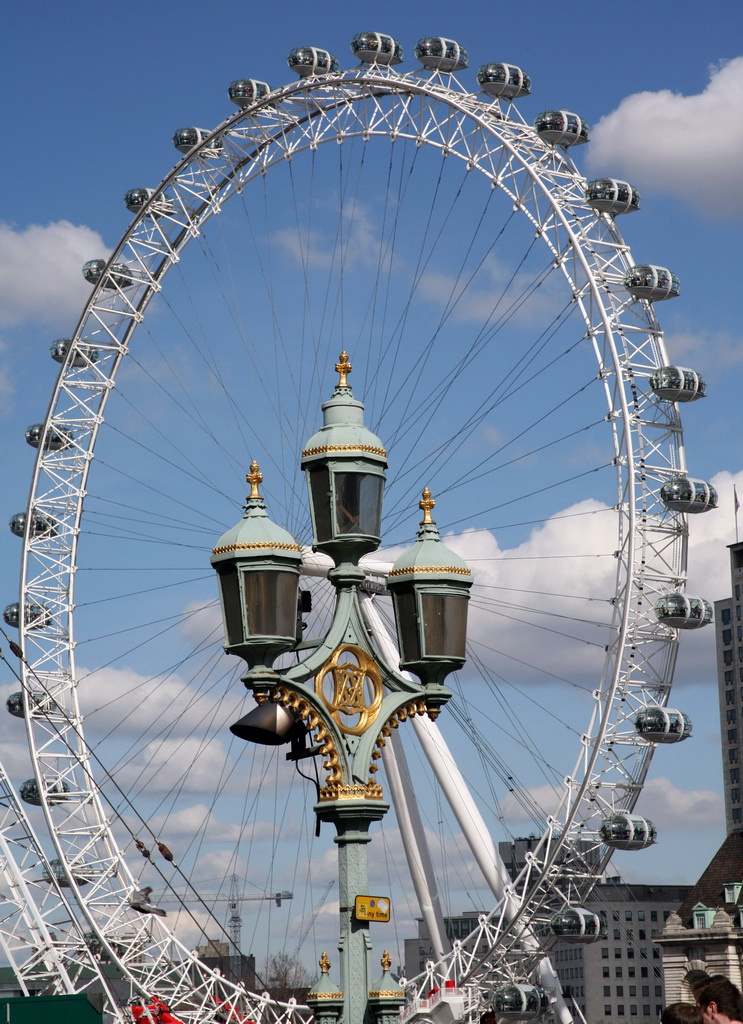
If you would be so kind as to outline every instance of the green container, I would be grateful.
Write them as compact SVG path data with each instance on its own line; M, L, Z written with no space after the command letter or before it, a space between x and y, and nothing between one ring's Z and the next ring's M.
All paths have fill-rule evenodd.
M44 995L4 999L0 999L0 1024L56 1024L102 1024L102 1013L95 1009L85 994L48 996Z

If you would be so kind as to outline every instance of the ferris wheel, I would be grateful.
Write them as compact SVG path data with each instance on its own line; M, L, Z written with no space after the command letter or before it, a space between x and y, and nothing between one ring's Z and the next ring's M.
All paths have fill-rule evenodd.
M260 460L268 512L303 544L306 588L296 650L283 658L286 669L302 661L330 612L332 593L322 561L314 557L299 458L333 386L338 352L350 352L354 392L389 458L382 549L367 558L364 612L374 642L389 653L388 568L414 533L421 488L432 488L441 536L472 568L468 661L437 724L416 715L396 729L396 739L420 741L404 758L396 741L384 755L396 816L381 842L392 854L376 879L414 919L413 886L396 877L404 846L435 954L410 984L410 1013L419 995L447 984L467 992L466 1015L478 1015L499 998L497 1013L518 1019L541 1014L548 996L569 1020L546 956L557 938L598 938L601 923L582 906L613 849L639 850L656 840L653 824L634 812L655 744L685 740L691 723L668 703L680 629L697 628L712 618L708 602L685 592L687 515L716 507L713 488L687 474L678 407L706 393L698 372L670 364L653 304L679 294L678 280L664 267L634 261L615 219L640 208L636 189L612 178L586 182L567 153L588 140L589 126L575 113L549 109L527 124L516 104L532 90L529 76L514 64L490 63L471 76L465 49L448 39L424 38L415 49L421 68L401 73L402 48L387 35L361 32L350 47L360 64L346 72L326 50L300 46L288 58L299 79L277 89L249 78L233 82L228 93L239 109L212 131L181 127L173 138L182 158L156 188L132 188L125 199L133 218L109 259L92 258L83 271L94 288L74 333L51 346L61 368L47 413L25 436L38 451L27 509L10 523L23 541L21 596L5 613L23 648L23 689L13 713L25 723L33 772L22 793L45 832L47 902L59 899L102 976L114 965L135 996L164 998L183 1021L201 1024L226 1004L234 1019L279 1020L303 1010L277 1003L206 967L192 951L217 926L209 905L160 918L132 894L185 885L197 900L202 879L250 867L258 889L304 891L296 916L261 918L252 931L290 948L327 884L327 865L307 813L316 795L311 762L284 763L283 751L243 744L227 728L251 709L234 662L226 657L209 553L238 513L250 460ZM508 875L496 846L528 831L535 837L528 857ZM449 943L442 920L466 909L482 911L468 941ZM55 957L28 958L28 974L64 961L71 942L44 929ZM5 866L15 883L40 867L27 857ZM124 997L113 1019L131 1020Z

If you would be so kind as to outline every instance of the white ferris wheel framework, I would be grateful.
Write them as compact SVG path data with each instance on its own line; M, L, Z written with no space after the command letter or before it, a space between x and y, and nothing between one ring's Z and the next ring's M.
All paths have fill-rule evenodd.
M638 737L633 722L638 709L666 704L677 652L677 632L657 622L652 606L660 593L684 589L687 535L684 515L669 512L657 495L662 482L685 470L680 420L675 403L657 398L646 385L649 374L668 361L651 302L631 297L622 282L633 261L612 217L589 208L584 197L585 181L563 148L544 144L509 101L474 96L453 75L423 71L404 75L380 65L299 79L238 111L201 141L163 180L120 240L83 312L52 396L43 431L70 439L57 451L40 444L32 481L24 542L20 607L35 604L45 609L45 625L30 630L20 616L26 730L48 832L62 870L39 886L42 846L28 826L20 845L8 837L24 816L7 785L1 862L18 910L0 924L6 954L19 944L33 953L10 958L23 986L52 976L58 992L83 989L101 965L79 939L88 934L138 993L162 995L190 1022L206 1021L218 992L234 999L254 1020L278 1019L300 1010L250 995L204 967L160 920L133 914L127 902L138 872L124 857L103 800L85 736L76 693L74 615L77 548L96 439L116 377L148 307L183 250L227 200L299 152L357 136L368 142L380 137L433 148L489 181L531 225L561 270L582 317L605 398L616 469L618 535L612 641L573 772L564 781L564 798L517 878L507 879L489 843L475 855L483 866L489 859L495 906L472 937L431 968L420 989L453 976L477 990L480 977L522 980L535 976L546 950L534 939L532 923L568 905L582 905L610 851L599 842L598 827L603 816L632 809L644 782L654 745ZM447 758L432 727L416 723L443 777ZM56 524L54 534L33 535L31 514L46 516ZM65 782L65 800L49 799L49 779ZM69 934L49 928L49 921L69 921ZM90 970L84 977L69 966L83 960ZM586 843L602 851L598 858L586 858ZM129 1020L126 1009L115 1009L116 1019Z

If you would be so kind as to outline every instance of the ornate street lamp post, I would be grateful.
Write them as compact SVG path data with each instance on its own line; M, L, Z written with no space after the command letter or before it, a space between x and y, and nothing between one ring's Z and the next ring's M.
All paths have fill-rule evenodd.
M259 705L231 728L238 737L261 743L283 743L304 732L323 759L324 778L314 810L319 820L334 825L339 861L340 937L340 987L329 981L329 961L323 955L321 980L309 996L319 1021L342 1017L344 1024L384 1024L405 998L388 974L389 963L385 954L382 979L370 985L368 921L356 917L356 896L368 894L367 846L370 826L389 809L376 778L377 762L392 728L412 715L436 716L451 694L444 684L445 675L464 664L466 611L472 575L462 560L443 545L430 514L434 504L427 489L419 506L425 511L415 545L396 562L390 575L403 668L412 669L420 682L407 678L376 649L360 611L359 590L365 576L358 559L379 547L386 458L382 442L363 425L363 404L354 398L347 379L352 367L344 351L336 367L340 379L329 401L323 404L323 426L308 442L302 454L312 512L314 549L327 553L335 563L328 576L336 590L336 607L327 635L303 662L279 673L272 666L278 655L296 646L297 587L301 549L290 535L269 520L257 485L263 480L255 462L247 479L252 488L242 520L219 540L211 558L220 579L227 651L243 657L249 666L243 679Z

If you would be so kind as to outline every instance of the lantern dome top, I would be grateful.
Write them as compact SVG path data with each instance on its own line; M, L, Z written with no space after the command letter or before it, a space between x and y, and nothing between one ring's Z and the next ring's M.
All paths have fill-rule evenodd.
M322 404L324 425L308 440L302 454L302 460L305 465L317 458L357 458L361 455L373 462L379 462L387 466L387 453L378 437L363 424L364 404L355 398L347 380L352 368L348 354L344 349L334 367L339 374L339 380L329 401Z
M422 575L427 579L454 577L454 578L471 580L471 571L462 558L445 546L441 541L438 529L431 517L435 502L428 487L424 487L419 505L424 514L418 530L416 542L396 560L389 574L389 579L410 580Z
M259 464L253 460L246 478L252 489L246 500L245 510L242 519L219 539L212 553L212 564L237 557L249 557L253 554L259 557L269 556L273 553L282 553L286 557L292 558L291 552L296 552L297 562L300 557L300 548L293 536L285 530L272 522L268 516L264 500L260 494L258 488L263 479Z

